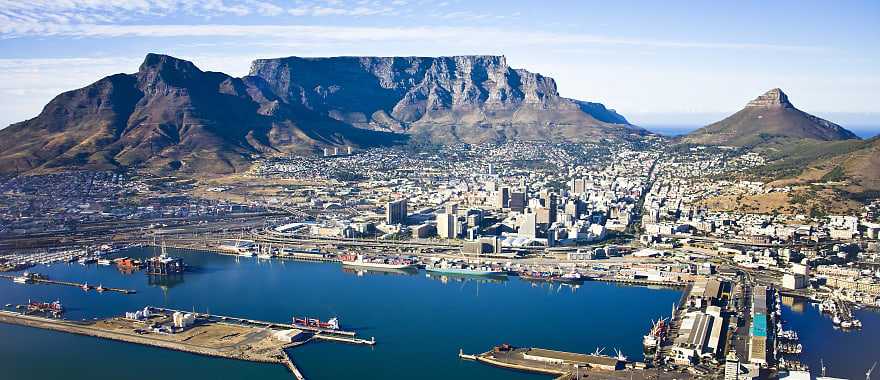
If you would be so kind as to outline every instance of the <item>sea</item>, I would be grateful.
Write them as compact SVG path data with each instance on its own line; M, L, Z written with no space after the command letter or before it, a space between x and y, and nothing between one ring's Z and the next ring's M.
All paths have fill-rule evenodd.
M18 284L0 278L0 305L60 300L66 308L65 318L76 320L114 316L150 305L286 323L293 317L339 318L343 328L356 330L361 337L377 339L374 347L315 341L288 351L308 379L356 378L361 379L545 379L549 377L496 368L457 358L460 348L466 353L481 353L500 343L588 353L604 348L604 353L613 355L615 348L635 360L642 360L641 337L650 327L651 319L669 315L672 305L681 298L680 290L617 285L590 281L577 288L565 285L535 284L513 277L503 280L427 275L424 271L413 274L350 271L335 263L316 263L276 259L267 260L168 249L170 254L183 257L191 269L181 276L152 279L143 272L123 273L114 266L59 264L30 268L55 279L137 290L136 294L85 292L76 287L36 284ZM18 326L0 324L0 378L13 379L35 378L76 380L160 378L164 380L213 378L234 379L289 379L293 377L284 366L213 358L114 341ZM145 258L153 254L153 249L135 248L120 255Z

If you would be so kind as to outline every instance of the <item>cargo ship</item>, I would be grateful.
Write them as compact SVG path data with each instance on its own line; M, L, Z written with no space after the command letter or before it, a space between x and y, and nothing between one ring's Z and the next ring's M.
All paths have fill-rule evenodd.
M340 329L338 318L334 317L325 322L315 318L298 318L294 317L292 320L294 326L299 328L312 329L336 330Z
M507 272L500 268L495 268L485 265L477 265L459 262L451 262L444 260L427 265L426 271L447 274L477 276L506 276Z
M652 321L652 327L648 334L644 335L643 340L643 345L646 350L651 351L656 349L663 341L666 337L668 330L668 326L665 318L661 318L656 321Z
M341 263L346 266L383 269L397 269L397 270L412 269L418 265L415 261L408 259L395 257L373 256L367 256L360 254L345 254L340 256Z

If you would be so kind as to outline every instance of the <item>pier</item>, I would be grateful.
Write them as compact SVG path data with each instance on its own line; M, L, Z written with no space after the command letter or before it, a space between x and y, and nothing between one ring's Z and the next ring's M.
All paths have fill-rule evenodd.
M90 290L96 290L97 287L83 283L46 279L36 278L29 278L28 283L38 283L54 285L70 286ZM136 290L108 287L101 286L102 291L113 292L125 294L135 294ZM15 276L7 275L0 275L0 278L5 278L10 280L14 280Z
M354 344L375 345L375 339L366 340L355 337L355 332L323 329L308 329L303 326L205 314L201 314L148 306L143 309L151 312L149 314L127 313L126 317L115 317L92 321L74 321L30 315L13 311L0 310L0 323L13 324L156 347L201 355L264 363L285 365L297 380L305 380L303 373L297 368L287 349L305 344L315 339ZM178 313L187 313L188 323L178 325ZM174 326L169 325L174 319Z
M554 376L558 380L592 379L609 380L645 380L658 378L664 372L655 368L649 368L642 363L635 363L627 362L625 358L596 354L584 354L536 348L519 348L506 345L495 346L492 350L479 354L466 354L460 349L458 356L464 360L471 360L497 367L513 370ZM675 373L676 377L680 379L691 379L691 375L687 373Z

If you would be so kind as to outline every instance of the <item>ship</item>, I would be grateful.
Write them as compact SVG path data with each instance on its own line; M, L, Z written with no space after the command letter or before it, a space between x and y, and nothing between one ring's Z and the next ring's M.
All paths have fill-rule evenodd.
M343 265L348 266L367 268L388 269L394 269L401 270L414 268L418 265L415 261L408 259L396 257L372 256L367 256L360 254L347 254L339 256Z
M554 276L550 280L556 282L571 283L580 283L584 281L584 276L578 272L574 271L560 275Z
M450 262L442 259L441 261L431 264L426 267L426 271L447 274L477 276L506 276L507 272L500 268L496 268L486 265L477 265L459 262Z
M653 350L657 348L663 341L666 337L668 330L668 326L665 318L661 318L656 321L652 321L652 327L648 334L644 335L643 340L643 345L646 350Z
M294 326L299 328L312 329L335 330L339 330L340 328L338 318L334 317L325 322L315 318L298 318L294 317L292 320Z
M60 301L56 301L49 303L45 302L41 302L29 301L27 308L28 313L46 313L51 315L56 318L62 316L64 309Z
M539 282L550 282L553 276L550 272L543 272L528 270L519 272L519 277L526 281Z

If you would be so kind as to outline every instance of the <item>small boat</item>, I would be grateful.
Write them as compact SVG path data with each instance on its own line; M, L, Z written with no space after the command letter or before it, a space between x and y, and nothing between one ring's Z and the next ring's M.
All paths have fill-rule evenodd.
M82 285L81 288L84 291L89 291L90 289L89 285L86 283Z
M96 291L99 292L104 292L105 290L105 288L101 285L99 285L96 287Z
M31 282L31 278L27 276L16 276L12 279L15 283L24 284Z
M108 266L113 264L112 260L106 259L100 259L96 261L98 265L103 265Z

